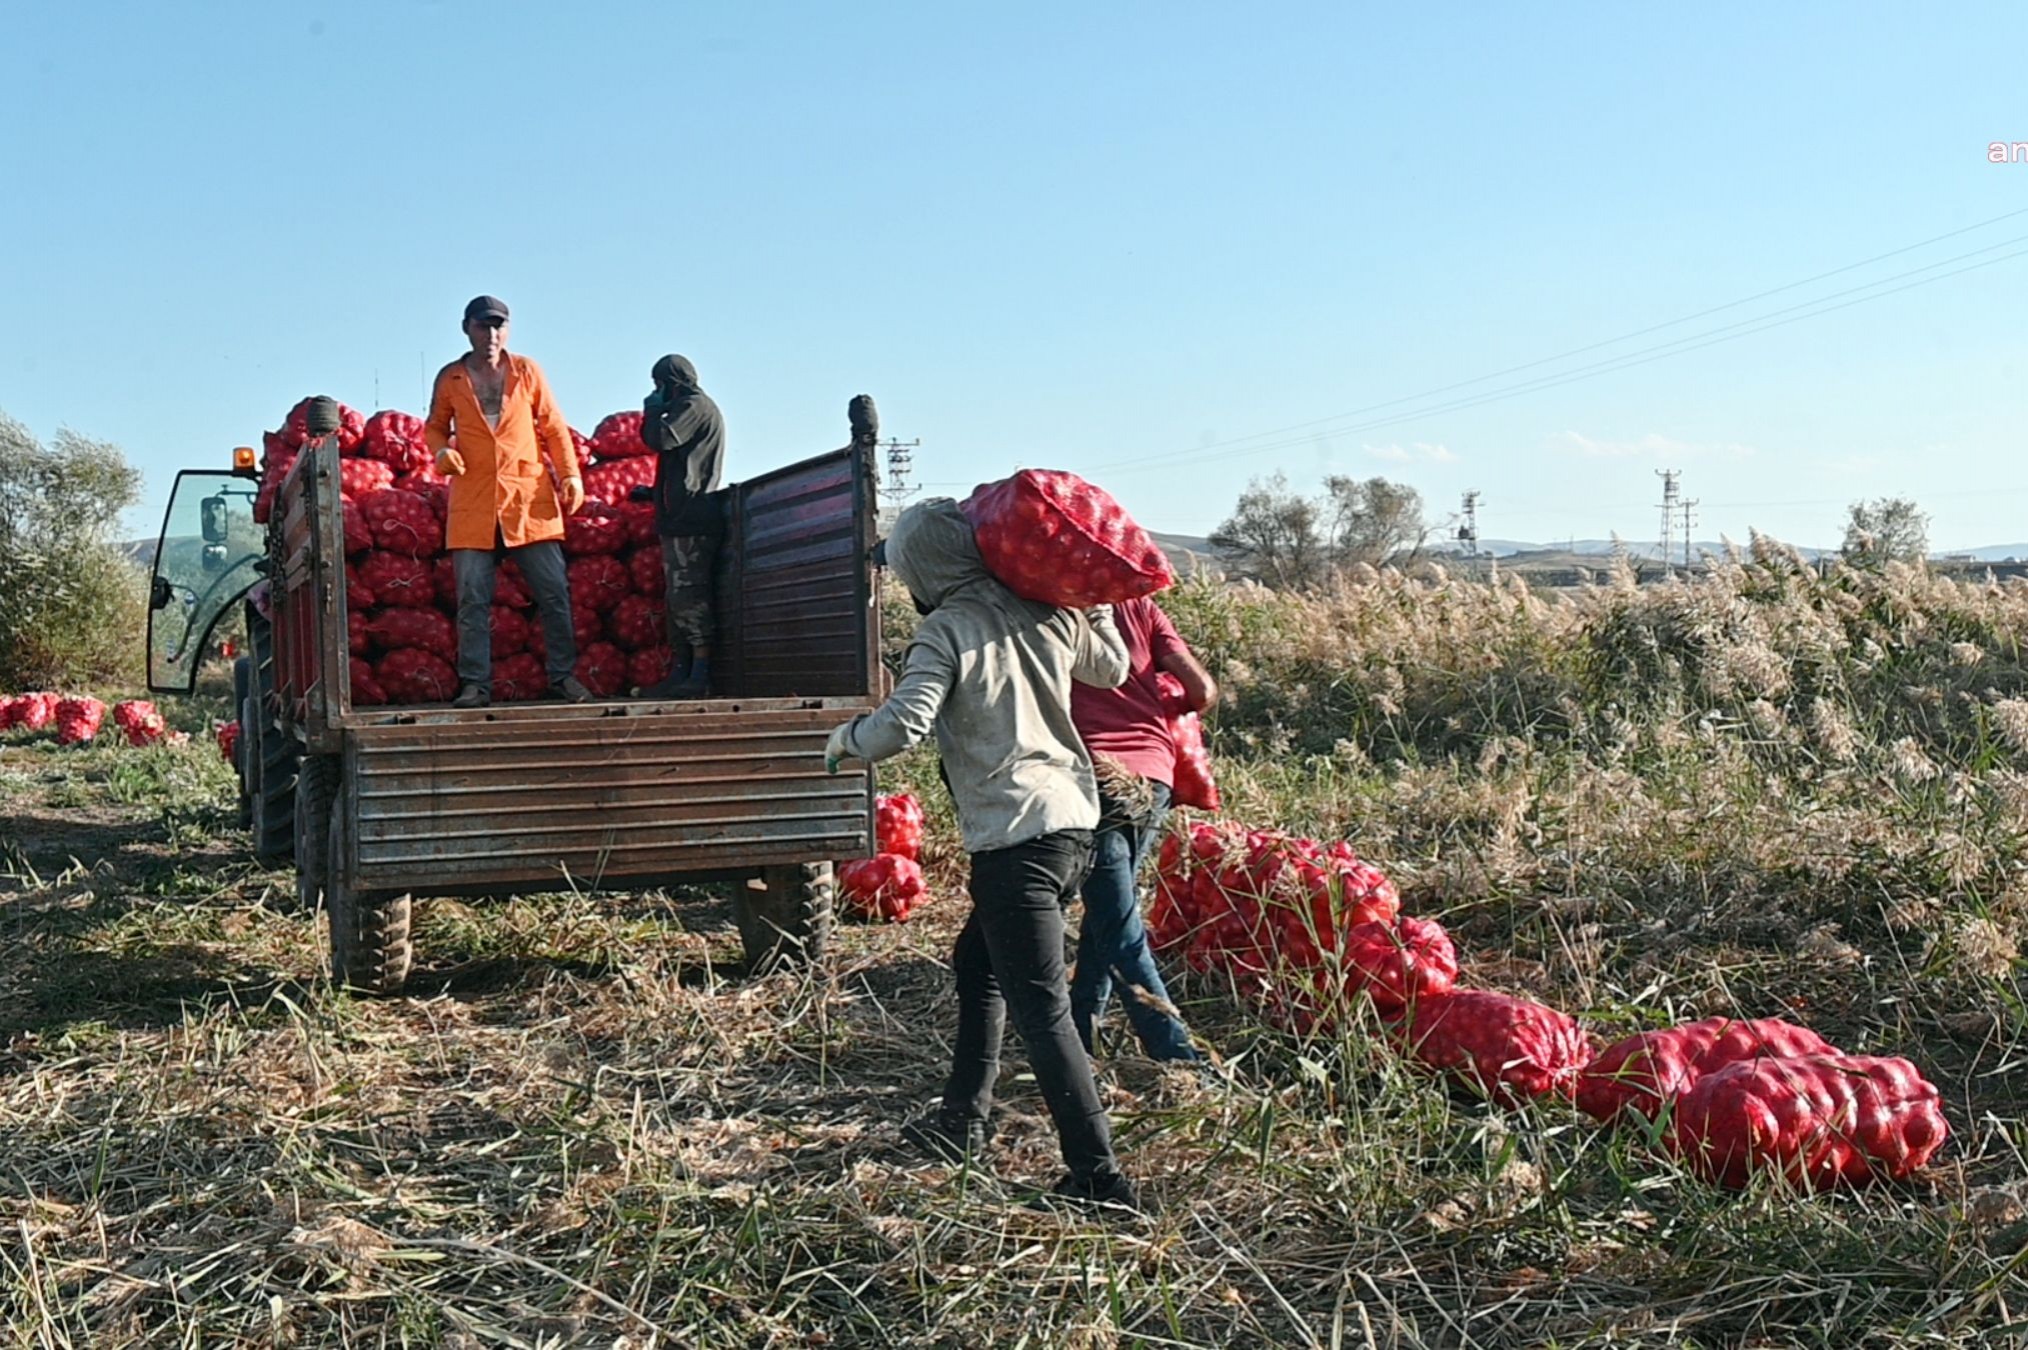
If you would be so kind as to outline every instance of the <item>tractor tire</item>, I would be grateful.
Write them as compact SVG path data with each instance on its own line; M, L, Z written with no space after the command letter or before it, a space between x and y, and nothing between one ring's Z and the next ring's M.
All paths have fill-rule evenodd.
M323 903L324 885L330 863L331 823L343 761L337 755L313 755L302 758L296 782L294 851L297 874L297 901L303 912L314 913Z
M735 886L732 908L751 973L763 973L779 968L813 964L827 952L833 924L834 878L830 862L766 867L757 881Z
M252 810L247 774L246 739L242 736L236 741L231 763L239 784L237 824L242 829L251 828ZM246 725L247 708L252 676L252 664L250 658L243 656L235 660L233 666L233 716L239 719L242 730Z
M252 713L243 713L241 741L250 771L245 777L251 803L251 825L256 859L270 868L290 863L294 856L294 815L300 744L285 733L273 710L275 675L272 627L269 621L250 610L248 621L248 643L252 664L248 702Z
M333 984L361 993L386 996L400 993L406 982L414 959L411 926L412 900L406 893L389 898L362 894L352 888L345 871L344 825L341 817L332 821L323 886L324 907L329 923Z

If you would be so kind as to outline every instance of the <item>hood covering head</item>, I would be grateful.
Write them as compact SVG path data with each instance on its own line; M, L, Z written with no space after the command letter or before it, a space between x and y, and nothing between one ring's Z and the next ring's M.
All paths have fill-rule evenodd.
M655 364L650 376L656 386L673 385L681 389L694 390L698 388L697 374L693 365L686 357L674 353L662 356Z
M973 528L954 499L930 498L901 511L884 544L887 563L923 607L933 608L947 601L959 588L989 577L976 543Z

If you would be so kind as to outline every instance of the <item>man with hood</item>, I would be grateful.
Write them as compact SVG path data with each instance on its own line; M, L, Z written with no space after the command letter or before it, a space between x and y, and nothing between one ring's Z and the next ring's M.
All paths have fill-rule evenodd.
M654 487L634 490L633 500L653 500L664 561L669 639L675 658L669 677L636 693L654 698L700 698L708 695L710 650L713 627L713 572L723 533L718 502L711 496L721 485L725 439L724 420L715 402L700 389L694 364L679 354L660 357L650 372L655 390L644 399L641 437L658 456Z
M952 954L960 1010L952 1064L939 1109L903 1130L910 1143L955 1160L981 1151L986 1143L1005 1020L1010 1012L1057 1130L1068 1173L1055 1190L1073 1200L1134 1206L1135 1189L1119 1170L1091 1067L1072 1019L1064 962L1064 910L1090 868L1099 808L1093 764L1070 717L1072 681L1110 689L1127 677L1130 657L1107 605L1080 612L1021 599L988 574L958 503L936 497L902 511L881 549L925 617L908 649L901 677L884 705L835 729L826 748L830 768L846 758L872 762L900 753L934 731L971 863L971 912Z

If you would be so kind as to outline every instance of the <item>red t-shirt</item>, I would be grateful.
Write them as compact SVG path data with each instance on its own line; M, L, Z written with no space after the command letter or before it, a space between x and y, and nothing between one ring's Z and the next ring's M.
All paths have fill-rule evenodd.
M1141 598L1114 605L1114 619L1130 654L1130 673L1122 686L1108 690L1073 682L1071 708L1074 723L1092 754L1110 756L1138 775L1173 787L1176 752L1165 714L1155 692L1154 678L1164 657L1189 650L1166 615L1152 599Z

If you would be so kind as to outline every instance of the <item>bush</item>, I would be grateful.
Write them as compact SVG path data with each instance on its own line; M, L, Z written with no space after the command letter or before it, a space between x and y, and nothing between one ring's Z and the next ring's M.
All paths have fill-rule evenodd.
M0 589L0 688L16 689L138 682L146 622L145 575L117 546L115 536L121 513L138 501L140 478L118 447L60 429L52 445L45 448L24 426L0 413Z

